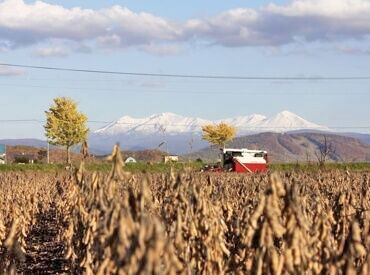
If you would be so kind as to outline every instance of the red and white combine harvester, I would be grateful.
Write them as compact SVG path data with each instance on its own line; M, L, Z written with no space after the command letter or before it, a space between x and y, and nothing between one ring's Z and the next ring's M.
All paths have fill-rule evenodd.
M268 156L266 151L257 150L241 149L236 149L226 148L221 150L221 164L216 166L210 167L205 167L205 171L224 172L251 173L265 172L268 168Z

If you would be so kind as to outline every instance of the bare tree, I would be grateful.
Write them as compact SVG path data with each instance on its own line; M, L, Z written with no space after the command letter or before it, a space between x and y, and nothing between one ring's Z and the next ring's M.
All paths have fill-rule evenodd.
M319 166L324 166L325 162L331 157L329 156L333 156L336 154L336 150L334 144L328 141L327 136L324 136L324 142L318 145L318 149L315 153L316 157L318 161Z
M189 153L190 155L193 151L193 148L194 140L193 136L192 136L188 144L189 144Z
M162 135L163 142L162 140L161 144L158 147L158 148L164 144L166 145L166 153L169 154L168 149L167 137L166 132L166 127L165 129L164 125L158 124L154 126Z

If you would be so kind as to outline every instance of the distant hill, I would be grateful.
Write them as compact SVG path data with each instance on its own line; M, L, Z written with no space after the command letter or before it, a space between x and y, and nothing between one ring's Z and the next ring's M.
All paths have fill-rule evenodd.
M26 146L40 148L47 148L47 142L48 141L39 139L26 138L24 139L0 139L0 144L4 144L8 146ZM97 148L89 148L90 153L98 155L103 155L111 151L113 147L114 146L112 146L109 151L104 151L100 150ZM80 149L80 146L75 146L71 148L71 152L79 153ZM59 149L63 150L63 148L59 146L50 145L50 149Z
M325 132L313 131L306 132L302 130L300 131L285 133L263 133L238 137L228 146L240 148L244 147L254 149L263 149L269 152L271 160L279 162L284 161L284 162L305 161L308 159L312 161L316 160L315 152L325 136L333 143L336 148L337 154L333 156L334 160L352 161L370 161L370 134L345 133L337 134ZM136 146L129 150L123 152L124 157L131 156L140 161L160 161L166 153L157 149L145 149L141 146ZM47 147L46 141L37 139L2 139L0 144L5 144L11 146L29 146L38 148L38 149ZM185 156L193 159L200 158L204 160L217 160L218 150L214 148L204 147L204 149L194 146L193 149L200 151ZM110 153L112 149L111 145L108 145L106 150L102 150L90 145L89 152L95 155L105 155ZM147 145L146 141L136 137L135 142L141 145ZM181 143L189 147L188 140L185 140ZM121 149L125 150L128 146L122 144ZM79 153L78 145L73 151ZM51 146L51 149L63 149L57 147ZM169 146L169 152L176 152ZM175 142L171 145L175 146L179 143ZM176 136L178 142L180 137ZM60 150L61 154L65 150ZM204 140L201 144L205 145ZM169 143L172 140L168 138Z
M370 134L353 133L344 133L340 135L351 137L358 139L364 143L370 145Z
M46 163L47 159L47 152L45 148L41 147L32 146L24 145L7 145L7 161L11 163L15 161L18 158L23 158L23 155L27 159L32 160L38 163ZM65 163L66 157L66 151L62 149L52 148L50 151L50 163ZM82 155L71 152L71 158L72 162L78 162L82 159Z
M370 145L370 134L359 133L353 132L334 132L315 130L298 130L294 131L289 131L286 133L290 134L309 133L329 134L334 134L342 136L351 137L359 140L364 143L368 145Z
M233 148L238 148L259 149L268 151L271 162L276 162L313 161L317 161L315 153L323 142L324 136L334 146L336 150L335 154L331 156L331 160L338 161L352 162L359 161L370 161L370 145L366 144L355 138L325 133L311 133L284 133L263 133L236 138L227 146ZM198 152L188 155L192 159L200 158L203 160L217 160L219 151L216 147L208 147Z
M36 147L45 148L47 147L47 142L44 140L37 139L33 139L29 138L30 139L2 139L0 140L0 144L3 144L11 146L19 146L19 145Z

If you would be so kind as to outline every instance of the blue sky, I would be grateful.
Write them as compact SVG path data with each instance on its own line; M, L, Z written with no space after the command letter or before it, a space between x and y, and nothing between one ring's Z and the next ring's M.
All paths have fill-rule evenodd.
M95 69L115 71L159 73L259 76L370 76L370 0L230 1L172 1L168 0L96 1L38 1L7 0L0 2L0 63ZM111 121L124 115L145 116L162 112L173 112L184 115L215 119L258 113L270 116L283 110L288 110L318 124L341 127L370 127L370 80L352 81L245 81L180 79L116 76L46 71L0 67L0 119L44 119L44 112L56 96L70 96L79 102L80 109L86 113L90 120ZM42 123L13 123L0 122L0 138L43 137ZM103 125L91 124L92 130Z

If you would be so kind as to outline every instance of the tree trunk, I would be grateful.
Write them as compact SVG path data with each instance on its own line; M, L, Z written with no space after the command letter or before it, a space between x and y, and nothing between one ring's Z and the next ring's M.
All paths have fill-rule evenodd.
M70 158L70 147L68 146L66 147L67 153L67 164L69 165L71 161Z

